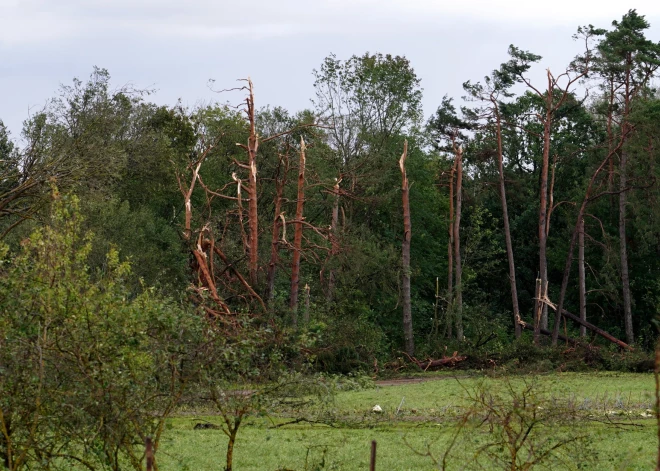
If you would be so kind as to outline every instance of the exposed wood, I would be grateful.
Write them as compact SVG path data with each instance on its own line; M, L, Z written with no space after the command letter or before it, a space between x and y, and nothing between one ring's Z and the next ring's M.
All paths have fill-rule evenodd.
M302 244L304 199L305 195L304 191L306 158L305 153L306 149L304 140L301 136L300 147L300 153L298 177L298 188L296 210L296 218L294 235L292 265L290 295L290 302L289 306L291 311L293 327L297 327L297 315L298 303L299 283L300 265Z
M541 279L541 285L542 291L547 285L547 242L548 232L547 228L548 218L548 178L552 120L555 109L553 105L554 91L554 85L549 68L547 71L547 90L545 98L546 106L543 122L543 146L542 161L540 183L540 201L538 221L539 253L539 271ZM547 311L541 303L540 306L540 328L547 328Z
M212 249L220 258L227 267L232 270L232 271L242 285L243 285L250 295L258 301L264 311L266 310L265 304L260 296L256 292L253 288L236 268L228 259L226 256L218 246L214 245Z
M422 361L415 358L409 355L408 354L408 358L422 369L426 371L426 370L434 368L449 366L453 366L458 363L467 359L467 356L459 356L458 352L454 351L451 357L444 357L440 359L430 359Z
M257 188L257 154L259 143L256 127L255 109L253 85L251 79L248 78L248 96L245 101L246 105L246 111L250 127L250 133L247 147L248 157L249 185L245 186L246 192L249 198L248 205L248 215L249 237L248 241L249 265L249 272L250 282L253 287L257 287L258 269L258 204L257 197L258 193Z
M371 448L370 465L369 470L371 471L375 471L376 467L376 455L377 443L374 439L371 443Z
M415 348L414 343L411 303L411 291L410 280L411 274L410 261L411 225L409 195L409 183L406 172L405 165L408 149L407 139L404 143L404 150L399 162L400 169L402 176L402 192L403 224L404 228L402 244L402 297L403 325L405 344L405 348L408 355L414 355Z
M569 312L564 309L561 310L562 315L570 319L592 331L611 342L615 344L624 349L630 350L630 351L634 350L633 348L624 342L616 338L607 332L592 324L586 321L581 320L580 317L573 314ZM551 308L556 311L557 307L549 301L543 299L540 301L546 304Z

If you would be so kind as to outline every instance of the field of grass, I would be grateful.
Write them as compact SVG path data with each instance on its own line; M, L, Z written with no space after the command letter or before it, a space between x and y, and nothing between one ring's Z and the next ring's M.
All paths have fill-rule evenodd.
M655 421L648 412L653 403L654 378L649 374L599 373L556 373L547 375L504 378L486 377L477 374L456 378L446 375L427 375L423 381L399 384L395 381L365 389L338 393L332 406L336 420L333 427L322 425L293 425L274 429L270 420L254 417L249 419L239 433L236 445L234 468L238 470L368 470L370 441L375 439L378 444L377 470L413 470L438 469L426 452L440 459L458 428L461 416L471 403L469 399L477 391L499 394L506 400L509 390L519 391L531 386L534 393L543 395L547 404L568 405L571 410L580 412L579 417L557 425L542 423L536 427L540 431L539 448L563 437L582 437L580 442L570 442L556 458L540 469L653 470L657 447ZM220 430L193 430L194 424L200 421L199 417L185 416L172 419L160 446L158 460L161 470L221 470L224 466L227 439ZM485 426L474 423L460 435L449 459L447 469L461 469L479 447L493 440L493 433ZM377 414L370 411L378 403L384 412ZM201 419L219 423L218 418L206 416ZM485 469L500 469L491 462Z

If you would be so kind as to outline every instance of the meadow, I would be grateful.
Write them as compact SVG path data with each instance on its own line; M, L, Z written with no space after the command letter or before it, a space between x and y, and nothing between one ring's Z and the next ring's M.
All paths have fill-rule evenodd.
M335 420L326 424L305 423L275 427L288 419L278 416L249 418L239 433L236 444L234 468L238 470L363 470L369 467L370 441L377 440L377 469L385 470L442 469L442 456L455 438L455 442L445 462L446 469L504 469L509 450L507 443L499 443L504 428L512 424L488 419L485 409L475 410L475 397L500 398L502 407L490 409L495 415L513 410L510 421L522 420L535 425L521 449L518 470L558 443L565 443L536 463L531 469L643 470L654 469L657 446L657 429L653 410L655 382L652 374L610 373L586 373L556 373L534 376L494 377L476 373L455 376L451 374L430 374L410 379L382 381L369 386L336 393L331 407ZM157 455L160 470L223 470L227 439L221 430L194 430L196 423L221 423L218 417L188 413L170 419ZM472 410L476 413L464 422L465 413ZM527 391L524 404L520 403L522 391ZM484 451L487 444L497 444L489 449L489 455ZM374 405L379 405L383 412L373 412ZM562 410L561 414L553 415L554 410Z

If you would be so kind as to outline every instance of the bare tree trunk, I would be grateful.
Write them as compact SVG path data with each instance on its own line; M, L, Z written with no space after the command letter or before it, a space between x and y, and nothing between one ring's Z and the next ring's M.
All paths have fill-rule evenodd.
M584 217L582 217L580 221L578 248L578 263L579 285L579 313L580 317L583 321L587 321L586 310L586 291L585 268L585 260ZM580 337L586 337L586 327L581 324L580 331Z
M546 100L546 112L544 120L544 131L543 135L544 141L540 186L540 203L538 223L539 247L539 271L541 279L541 295L543 296L547 290L548 283L547 268L547 211L549 158L550 152L550 139L553 107L552 98L552 78L548 69L548 90ZM541 312L540 328L547 329L547 307L537 300L538 308ZM536 334L534 338L539 338Z
M521 337L521 320L518 303L517 287L515 266L509 220L505 186L505 180L503 162L502 133L501 135L501 119L497 102L493 99L493 103L495 107L497 130L498 156L499 184L499 189L502 208L507 256L509 268L509 274L512 303L514 329L516 338Z
M339 254L339 232L338 228L339 218L339 186L341 182L341 178L338 178L333 188L334 192L334 203L333 203L330 233L331 241L331 250L330 254L333 259ZM332 302L334 298L336 272L334 268L332 268L329 273L328 282L328 289L326 298L328 302Z
M447 302L447 313L446 318L447 334L448 338L452 338L453 330L454 295L453 284L453 271L454 259L453 255L454 237L454 179L457 160L455 160L450 171L449 186L449 225L448 230L449 234L448 245L448 279Z
M406 173L405 166L408 145L407 140L404 143L404 150L399 163L402 176L402 199L404 230L402 245L402 285L403 325L405 344L405 350L408 355L413 356L415 351L411 306L411 280L410 253L411 231L411 224L409 200L409 184Z
M297 314L298 304L299 282L300 264L302 243L304 196L305 160L305 142L301 136L301 143L298 178L298 189L296 211L296 217L294 238L292 267L290 297L290 307L292 315L292 322L294 327L297 327Z
M456 205L454 227L454 257L456 265L455 270L455 310L456 332L458 340L462 341L464 337L462 317L462 271L460 247L460 228L462 201L462 159L463 151L460 145L456 150L457 167L456 196Z
M626 336L626 340L631 345L634 341L631 302L630 285L627 248L626 231L626 193L627 177L626 173L627 169L627 152L623 150L620 157L619 212L619 228L620 250L621 272L622 289L624 309L624 320Z
M246 110L250 126L250 134L247 147L241 146L247 149L248 157L249 185L245 188L249 198L248 206L249 228L249 244L248 248L249 256L249 275L251 285L255 288L257 287L258 267L258 213L257 194L257 169L256 160L259 143L258 136L256 130L255 109L253 87L252 81L248 77L248 87L249 95L246 101Z

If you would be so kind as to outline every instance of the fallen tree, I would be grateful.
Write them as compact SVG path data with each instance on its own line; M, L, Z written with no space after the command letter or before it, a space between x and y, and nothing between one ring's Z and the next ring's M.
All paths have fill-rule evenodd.
M632 347L600 328L563 309L561 311L561 315L570 319L592 331L611 342L617 345L621 348L626 349L630 351L634 350ZM547 298L541 297L540 301L556 311L557 311L557 307L551 302Z

